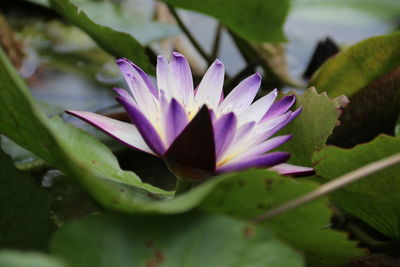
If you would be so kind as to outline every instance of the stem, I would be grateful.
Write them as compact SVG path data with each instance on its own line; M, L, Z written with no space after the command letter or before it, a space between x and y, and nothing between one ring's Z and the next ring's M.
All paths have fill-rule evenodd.
M175 190L175 196L177 196L190 190L192 183L189 181L182 179L178 177L177 178Z
M193 36L180 18L175 9L171 5L167 5L169 10L182 30L186 35L192 44L203 58L208 62L209 62L209 58L207 54L205 52L200 45Z
M243 57L247 64L249 64L249 65L254 63L254 59L259 59L258 53L254 50L248 42L233 32L229 30L228 31L228 32L232 38L237 48Z
M366 165L360 168L346 174L321 186L317 189L307 194L286 203L257 217L252 220L253 223L260 223L266 220L298 207L309 202L326 194L330 193L339 189L351 183L353 183L365 177L381 170L387 168L396 164L400 163L400 152L391 156L375 162Z

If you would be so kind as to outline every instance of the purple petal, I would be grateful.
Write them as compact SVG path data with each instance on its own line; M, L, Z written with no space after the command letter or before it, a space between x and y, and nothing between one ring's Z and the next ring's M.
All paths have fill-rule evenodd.
M148 76L143 70L127 59L125 58L121 58L116 61L116 62L119 66L129 87L134 86L138 86L142 87L144 86L154 97L158 98L158 90L153 84L151 80Z
M218 105L223 87L224 77L224 66L222 62L216 59L215 61L209 68L205 74L198 87L195 97L195 101L199 107L205 104L211 109L215 109Z
M216 171L217 173L221 173L234 171L238 171L250 168L261 168L270 167L281 163L286 161L290 158L290 154L289 153L281 152L275 152L268 154L264 155L254 158L246 160L235 162L218 167Z
M147 86L144 80L136 70L130 63L131 62L121 59L117 61L120 68L124 75L134 99L135 103L146 117L154 122L155 120L154 116L157 114L157 102L158 94L156 98ZM128 99L125 95L123 98Z
M273 104L272 105L262 119L262 121L278 116L288 111L295 102L295 96L293 95L289 95L291 96L286 96Z
M90 112L68 110L67 113L85 121L104 132L112 137L129 146L135 149L155 155L155 154L147 145L140 134L137 128L132 124L123 122L100 115Z
M171 62L171 66L170 83L173 88L175 92L174 97L179 100L186 107L193 98L194 91L193 86L193 80L192 75L189 64L184 56L176 52L173 52L173 56Z
M175 174L185 179L198 180L209 176L215 171L215 147L213 129L212 123L209 111L207 107L203 106L193 119L171 145L164 156L168 166Z
M279 174L284 175L288 175L297 177L314 175L315 173L314 169L309 167L298 166L284 163L280 164L279 164L272 167L270 169L278 172Z
M125 58L121 58L117 60L117 64L119 64L118 61L124 61L131 65L137 72L139 74L149 90L157 99L158 97L158 91L156 87L154 85L152 81L148 75L140 68L132 62Z
M269 120L264 121L262 122L268 125L271 121L281 118L280 117L285 118L283 117L288 117L283 121L282 121L277 124L275 122L275 126L265 131L262 138L265 140L266 139L271 137L272 136L284 127L300 114L302 110L302 106L295 111L293 112L289 112L283 115L278 116Z
M187 125L188 123L188 119L186 111L184 109L178 101L174 99L172 99L170 104L169 105L165 120L167 143L171 144Z
M162 90L166 91L168 87L169 73L169 65L167 61L164 56L158 56L157 59L156 73L157 79L157 83L158 89L162 89Z
M214 124L214 135L216 151L216 155L217 161L225 151L228 146L229 146L233 139L236 131L237 123L237 119L234 113L230 112L230 113L225 114L217 120Z
M113 89L117 94L123 98L125 98L125 100L130 102L134 104L136 104L133 98L125 89L119 88L113 88Z
M159 135L155 129L149 121L132 101L121 96L117 96L116 98L119 103L124 106L124 107L127 112L129 117L133 123L137 128L142 136L147 145L158 155L164 155L165 149L161 139Z
M256 73L242 81L239 85L234 88L229 94L219 107L219 112L226 113L232 111L238 114L242 113L246 109L248 108L253 101L259 89L261 82L261 78L260 74Z
M276 89L273 90L273 91L259 99L255 102L246 110L241 114L240 119L242 119L246 121L252 121L259 122L268 111L271 106L275 100L278 94Z
M254 128L256 124L256 122L252 121L245 123L242 125L237 129L236 134L234 140L236 141L240 140L249 134Z
M278 136L267 140L260 144L254 145L254 146L250 148L241 155L239 157L237 160L248 158L253 158L261 155L271 150L272 150L285 143L292 138L292 135L287 135L283 136Z

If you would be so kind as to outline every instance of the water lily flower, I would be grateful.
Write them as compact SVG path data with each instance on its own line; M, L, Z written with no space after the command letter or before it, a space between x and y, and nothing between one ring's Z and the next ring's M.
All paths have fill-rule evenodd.
M123 89L115 89L117 101L124 107L132 123L127 123L86 111L66 111L69 113L91 124L112 137L132 148L158 157L164 160L171 171L180 178L193 181L201 179L217 174L253 168L269 168L288 175L306 175L313 172L312 168L303 167L285 164L290 155L285 152L269 152L290 139L292 135L273 136L281 129L300 114L301 108L294 111L289 110L296 100L294 95L287 96L276 102L277 90L274 90L253 103L261 83L261 76L257 73L240 82L224 99L223 93L224 73L224 65L217 59L209 68L197 88L194 88L190 67L185 57L175 51L169 63L162 55L158 57L156 72L157 76L157 87L141 68L124 58L116 60L129 87L129 92Z

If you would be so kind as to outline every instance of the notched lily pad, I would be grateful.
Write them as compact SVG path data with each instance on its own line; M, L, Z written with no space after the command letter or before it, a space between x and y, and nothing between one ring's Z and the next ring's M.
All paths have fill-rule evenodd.
M326 93L317 93L316 88L309 88L304 94L298 95L293 91L287 94L296 94L296 102L294 106L294 110L300 107L303 109L300 115L279 132L278 135L292 134L293 138L288 142L278 148L281 151L286 151L291 153L290 163L298 165L311 166L311 158L313 153L324 145L334 129L339 123L339 115L340 117L342 107L347 104L347 99L343 96L333 99L329 98Z
M74 267L87 266L88 262L94 266L102 267L115 266L164 266L168 267L183 266L199 267L208 266L212 267L223 266L250 266L254 267L275 266L304 266L302 256L275 238L268 230L252 226L230 217L193 213L183 215L171 216L123 216L115 214L103 214L99 216L93 216L66 225L57 232L52 242L52 251Z
M366 255L365 251L358 248L356 242L348 240L348 235L329 228L332 212L327 204L327 200L323 198L312 202L264 222L261 225L271 230L281 239L304 252L309 266L341 266L345 264L351 259ZM229 215L246 220L254 219L263 213L317 188L317 184L307 181L296 180L263 170L251 170L239 173L234 176L219 183L210 195L200 204L200 209L210 212Z

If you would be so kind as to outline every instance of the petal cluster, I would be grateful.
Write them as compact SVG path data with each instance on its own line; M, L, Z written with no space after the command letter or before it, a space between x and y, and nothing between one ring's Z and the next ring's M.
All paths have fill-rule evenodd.
M82 111L67 111L71 114L84 120L125 144L133 148L163 158L174 173L187 179L196 180L215 174L252 168L263 168L270 167L283 174L302 175L312 173L313 169L284 164L289 158L289 152L269 152L289 140L292 135L273 136L281 129L300 114L301 108L294 111L290 110L295 101L295 96L287 96L276 102L277 90L273 91L254 102L261 83L261 76L257 73L245 79L224 98L223 92L224 74L224 65L218 59L211 65L195 89L190 68L185 56L175 52L169 62L162 56L158 56L157 69L157 85L138 67L127 59L120 58L117 62L125 78L130 90L115 89L117 101L124 107L132 123L126 123L93 113Z

